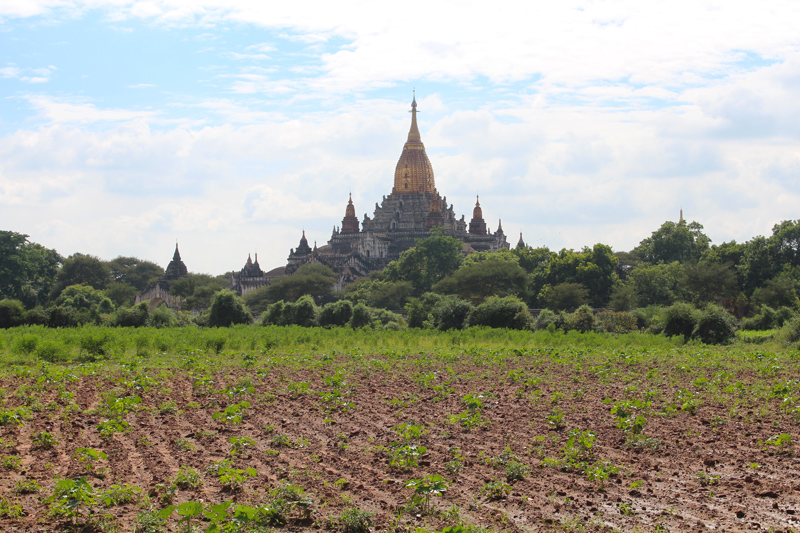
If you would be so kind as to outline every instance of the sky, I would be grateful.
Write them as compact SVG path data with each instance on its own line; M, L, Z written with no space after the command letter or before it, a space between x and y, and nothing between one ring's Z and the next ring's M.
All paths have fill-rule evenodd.
M685 219L702 223L713 244L771 234L772 225L800 214L800 1L478 1L444 0L433 2L206 0L0 0L0 229L16 231L66 256L80 251L108 260L123 254L167 265L177 242L189 271L219 274L240 269L253 253L265 270L283 265L302 232L322 246L341 222L350 191L359 219L392 191L394 169L409 131L411 91L416 90L419 126L440 192L469 221L477 193L491 231L500 220L513 247L522 231L525 243L557 250L606 243L616 251L628 251L683 209Z

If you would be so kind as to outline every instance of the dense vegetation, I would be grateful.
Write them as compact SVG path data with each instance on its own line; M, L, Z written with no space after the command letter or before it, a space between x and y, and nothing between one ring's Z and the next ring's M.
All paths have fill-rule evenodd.
M369 326L396 329L407 326L442 329L460 329L478 325L524 329L596 330L618 333L643 329L716 343L731 341L735 329L766 330L777 328L794 319L800 309L800 220L777 223L770 237L759 236L744 243L728 242L713 246L698 222L666 222L630 252L615 252L602 243L579 251L524 247L493 253L481 252L462 257L460 242L435 230L383 270L335 292L336 275L321 264L304 265L293 275L239 298L224 291L228 278L197 274L170 283L170 292L185 299L182 312L131 305L136 294L163 275L159 265L128 256L108 261L80 253L63 259L57 252L28 241L26 235L0 231L0 328L24 324L66 327L92 323L116 326L171 326L178 325L225 326L256 321L265 325Z

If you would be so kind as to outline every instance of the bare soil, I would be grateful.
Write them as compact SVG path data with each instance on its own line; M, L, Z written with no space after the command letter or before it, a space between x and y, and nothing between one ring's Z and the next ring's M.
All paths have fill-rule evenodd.
M1 531L57 531L68 525L50 514L45 500L57 478L86 475L73 452L85 446L104 451L109 459L97 463L106 476L88 476L98 493L115 483L140 486L155 509L167 505L166 490L180 467L190 466L202 474L203 484L196 490L177 489L171 502L195 501L257 504L269 501L269 490L284 480L303 487L314 500L311 517L292 515L282 530L301 531L336 526L335 517L351 505L373 513L374 531L405 531L416 526L436 531L459 522L490 530L507 531L791 531L800 530L800 463L791 446L769 446L762 443L774 435L789 434L796 443L799 437L795 420L778 409L779 398L755 405L735 392L712 394L691 384L698 374L687 372L649 384L630 374L590 371L587 367L510 359L498 364L460 363L388 365L376 354L345 373L342 384L332 386L324 381L333 367L308 359L309 369L294 370L275 364L246 369L239 365L206 373L184 369L150 371L155 382L144 390L126 385L132 378L123 370L105 378L72 370L78 381L47 384L36 374L2 379L6 409L28 405L34 415L22 425L0 426L1 456L19 456L22 468L0 470L0 494L10 502L20 502L26 516L0 518ZM620 469L602 485L582 473L543 465L545 458L560 459L572 429L594 432L593 460L607 460ZM233 436L246 436L257 442L255 451L233 458L237 468L254 467L259 474L237 492L226 491L206 469L212 462L228 458ZM631 446L610 410L613 400L641 397L646 390L654 400L642 432L649 445ZM389 463L392 443L401 441L395 428L403 422L424 425L428 432L412 443L428 450L413 469L392 468ZM96 426L108 418L101 409L107 396L140 395L143 401L123 418L131 427L103 441ZM406 481L437 473L448 481L449 491L432 500L433 514L409 508L412 492ZM509 451L531 469L523 480L509 481L511 494L492 500L484 489L492 481L506 482L503 451ZM449 417L465 411L464 394L482 395L484 425L467 429ZM132 531L142 503L105 508L98 504L97 513L111 513L122 531ZM694 412L663 409L683 387L703 400ZM223 424L212 415L244 399L252 403L241 423ZM13 491L18 480L37 480L43 492L19 495ZM43 431L52 433L59 443L50 450L34 444L34 437ZM224 389L247 381L255 390L233 398ZM763 379L740 372L727 378L732 383ZM322 394L336 389L344 395L336 402L325 402ZM61 393L72 392L80 409L64 410L71 401ZM167 401L175 401L178 413L160 414ZM195 386L202 374L214 378L211 386ZM292 445L279 446L283 434ZM460 456L461 468L451 461ZM508 376L516 368L524 374ZM175 518L168 527L177 531Z

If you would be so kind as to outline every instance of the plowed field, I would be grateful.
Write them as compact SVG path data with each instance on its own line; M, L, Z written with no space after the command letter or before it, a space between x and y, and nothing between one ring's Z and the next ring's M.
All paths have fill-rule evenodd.
M456 351L445 353L256 354L248 359L237 353L167 358L133 358L127 363L22 366L6 372L0 383L4 393L2 436L2 531L118 530L145 530L146 512L192 500L205 506L232 501L226 512L230 520L237 505L281 510L285 523L275 519L270 527L291 531L345 527L339 516L349 507L370 513L373 531L437 530L459 524L477 531L787 531L800 529L800 462L796 456L798 371L792 355L684 348L662 353L539 348ZM85 475L96 501L78 506L75 518L50 512L54 502L46 502L59 478L78 479ZM429 508L415 498L408 481L439 474L448 490L430 498ZM113 485L129 486L133 502L107 505L100 496ZM276 487L302 488L308 500L280 506ZM219 478L219 463L242 472L240 483L226 486ZM269 523L262 513L259 523L227 526L229 531L255 531ZM179 470L198 473L198 486L175 481ZM103 452L107 458L79 461L81 447ZM177 511L166 522L166 530L179 530ZM212 523L195 517L190 523L201 530Z

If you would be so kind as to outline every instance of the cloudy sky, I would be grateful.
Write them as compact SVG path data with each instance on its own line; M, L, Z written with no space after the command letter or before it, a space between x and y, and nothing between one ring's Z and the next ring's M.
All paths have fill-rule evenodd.
M445 1L405 2L216 0L0 0L0 229L17 231L65 255L83 251L107 259L128 254L166 265L177 239L189 270L217 274L241 268L249 253L257 252L263 268L282 265L303 230L321 245L341 221L350 190L360 219L391 191L394 168L407 134L412 88L416 88L421 134L435 171L438 190L469 220L476 193L492 230L500 217L513 244L520 230L531 245L578 249L600 242L627 251L683 208L686 218L702 223L714 243L769 233L776 222L800 217L800 2L786 1Z

